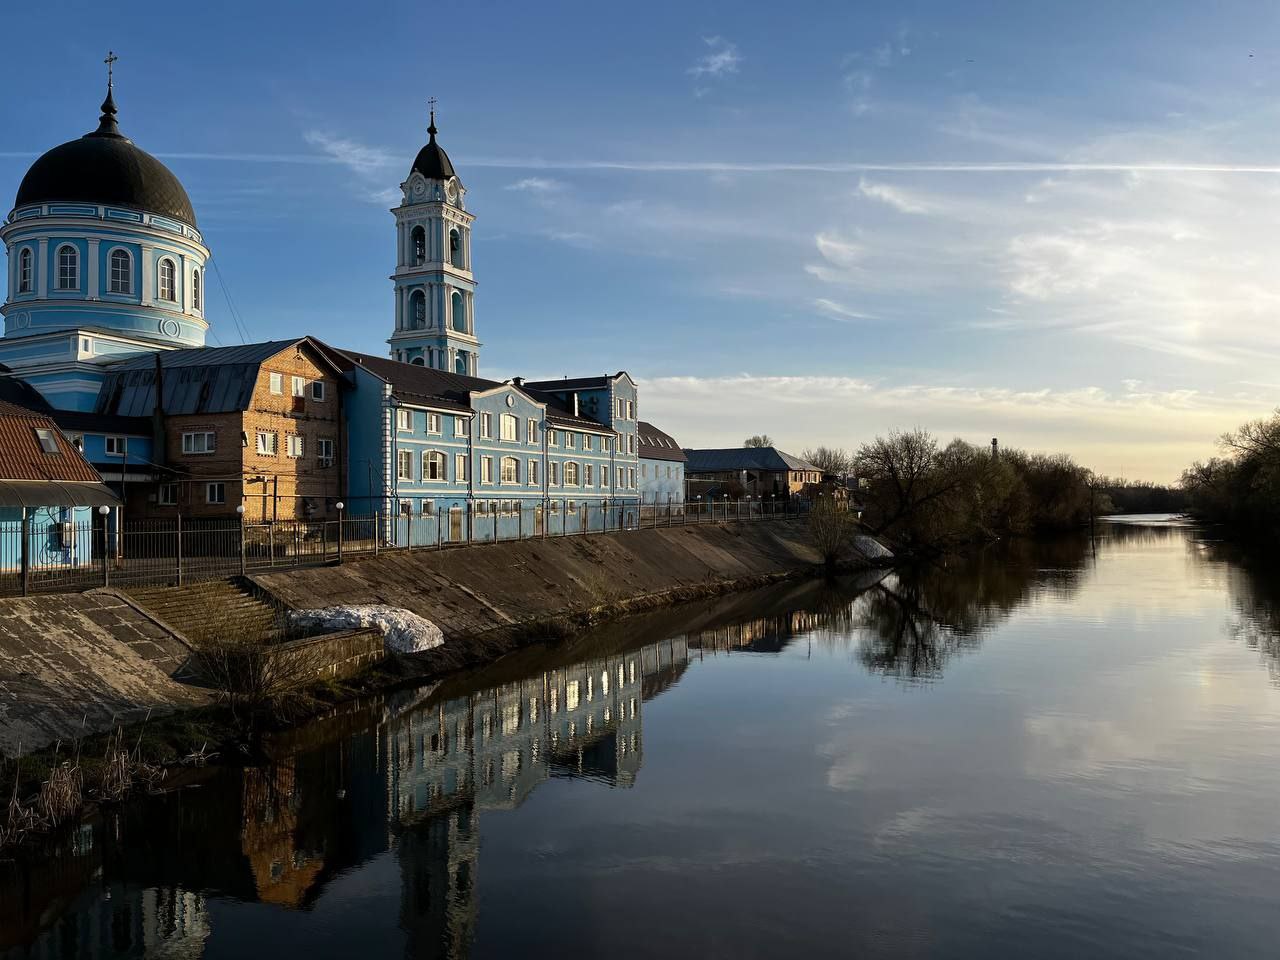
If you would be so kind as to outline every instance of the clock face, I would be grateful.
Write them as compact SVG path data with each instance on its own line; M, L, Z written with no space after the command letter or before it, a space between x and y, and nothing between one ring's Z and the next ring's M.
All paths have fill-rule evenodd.
M450 179L447 184L446 189L446 193L447 197L450 202L456 202L458 195L458 187L456 179Z
M412 192L415 197L421 197L425 192L426 187L424 181L418 180L413 185Z

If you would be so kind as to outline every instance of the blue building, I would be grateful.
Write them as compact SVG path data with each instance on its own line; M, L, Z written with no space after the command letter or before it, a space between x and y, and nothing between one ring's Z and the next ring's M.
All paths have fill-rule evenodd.
M634 383L627 374L533 384L519 379L497 382L348 351L334 351L352 364L345 404L349 425L348 498L352 512L380 511L387 520L389 537L401 545L553 535L635 525L639 500Z
M647 422L639 421L637 425L639 437L638 455L639 459L641 501L646 504L678 506L685 502L685 471L686 455L679 445L671 436Z

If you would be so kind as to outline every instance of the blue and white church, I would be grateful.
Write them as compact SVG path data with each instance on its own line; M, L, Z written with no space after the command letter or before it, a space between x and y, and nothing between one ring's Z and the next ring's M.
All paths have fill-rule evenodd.
M189 196L171 171L121 133L111 79L96 130L52 148L36 160L21 181L13 207L0 230L8 259L8 297L0 308L5 330L0 340L0 363L36 389L55 410L93 411L105 373L103 364L130 354L204 346L207 326L204 316L206 249Z
M394 360L473 377L477 377L480 344L475 335L474 312L475 279L472 271L471 233L474 216L465 208L465 190L446 152L438 142L433 108L428 129L429 142L418 152L406 180L401 184L402 202L392 210L396 223L396 269L394 274L395 328L388 342Z

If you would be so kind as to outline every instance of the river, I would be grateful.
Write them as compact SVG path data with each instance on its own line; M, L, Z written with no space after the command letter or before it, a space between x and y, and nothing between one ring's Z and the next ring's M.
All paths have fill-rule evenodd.
M999 547L945 569L828 584L800 582L619 622L557 649L532 649L442 685L358 703L270 743L270 765L209 770L181 790L132 802L61 838L41 855L0 864L0 957L612 957L1234 957L1271 953L1280 916L1280 619L1274 576L1244 564L1193 528L1158 517L1101 523L1096 537Z

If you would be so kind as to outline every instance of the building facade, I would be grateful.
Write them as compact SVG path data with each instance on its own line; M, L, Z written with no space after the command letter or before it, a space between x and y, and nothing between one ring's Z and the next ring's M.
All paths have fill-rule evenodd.
M640 489L642 503L674 506L683 504L685 497L685 453L671 436L647 422L639 421L637 425L640 472Z
M741 447L714 449L684 449L687 458L685 468L689 498L728 497L735 499L744 496L766 499L788 498L816 492L822 483L823 471L816 466L772 447L752 448Z

